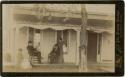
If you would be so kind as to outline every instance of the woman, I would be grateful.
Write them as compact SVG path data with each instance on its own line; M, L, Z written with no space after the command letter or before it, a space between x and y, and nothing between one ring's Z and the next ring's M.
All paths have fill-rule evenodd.
M49 63L54 64L52 63L57 63L58 59L57 58L57 54L58 46L59 45L55 44L52 51L50 53L48 57L48 59Z
M61 37L57 39L58 50L57 51L58 57L57 55L58 61L59 65L60 64L64 63L63 50L63 44L64 44Z

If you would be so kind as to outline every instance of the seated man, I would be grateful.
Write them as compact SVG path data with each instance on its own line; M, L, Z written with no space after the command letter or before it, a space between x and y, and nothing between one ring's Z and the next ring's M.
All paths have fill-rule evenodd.
M36 49L33 47L33 43L30 41L29 40L27 48L28 50L29 55L32 56L37 56L38 58L39 63L41 63L41 52L40 52Z

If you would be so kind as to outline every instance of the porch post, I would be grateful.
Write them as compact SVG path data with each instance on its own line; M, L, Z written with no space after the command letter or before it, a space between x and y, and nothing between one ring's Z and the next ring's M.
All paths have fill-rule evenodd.
M44 40L43 39L43 35L44 37L43 32L45 30L40 30L40 50L42 54L43 54L42 50L43 52L43 44L44 46L43 42ZM42 56L43 56L43 55L42 55Z
M14 55L12 56L15 56L15 66L17 66L17 61L18 63L17 59L18 61L17 56L18 50L19 38L19 28L17 26L15 29L15 39L14 46L15 44L14 49L14 54L13 52Z
M76 65L79 65L80 60L79 59L79 52L80 40L80 31L77 31L77 45L76 58Z
M87 14L85 6L85 4L81 4L81 18L82 22L81 26L80 39L80 43L79 52L80 56L79 59L80 57L79 71L82 72L87 72L87 34L86 30L87 22Z
M55 30L55 43L57 43L57 30Z
M28 46L29 36L29 27L27 27L27 32L26 36L27 34L27 40L26 38L27 43L26 46ZM26 54L25 52L26 56L25 54L25 59L29 59L29 56L27 48L26 49Z

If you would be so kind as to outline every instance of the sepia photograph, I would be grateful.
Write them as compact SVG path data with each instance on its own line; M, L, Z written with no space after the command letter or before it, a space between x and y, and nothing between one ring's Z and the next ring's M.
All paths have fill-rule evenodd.
M84 73L88 72L97 73L114 73L115 71L115 4L48 4L50 3L45 4L39 3L40 4L35 3L31 4L23 4L19 3L21 4L3 4L2 7L2 42L2 71L5 72L82 72Z

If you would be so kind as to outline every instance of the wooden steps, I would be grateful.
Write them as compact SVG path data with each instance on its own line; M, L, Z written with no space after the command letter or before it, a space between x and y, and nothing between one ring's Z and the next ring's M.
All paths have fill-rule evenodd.
M32 56L31 61L32 64L39 64L39 61L37 56Z

